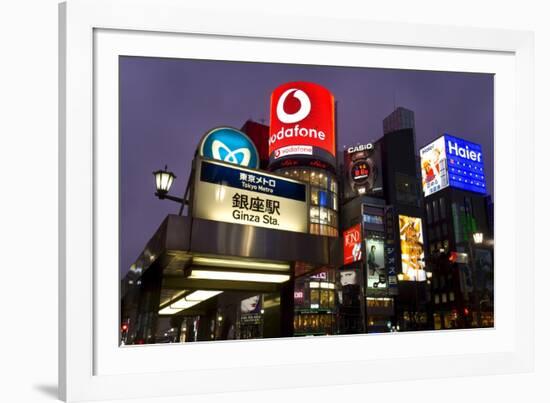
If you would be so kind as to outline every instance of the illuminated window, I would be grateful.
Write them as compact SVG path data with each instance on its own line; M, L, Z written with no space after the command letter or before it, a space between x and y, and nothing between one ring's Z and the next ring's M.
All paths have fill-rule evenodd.
M449 295L449 301L453 302L455 299L454 292L450 292Z
M319 194L317 188L311 188L311 204L314 205L319 205Z
M328 214L328 210L325 208L321 207L319 210L319 222L326 225L329 224Z
M435 304L439 304L440 301L439 294L435 294L434 297L434 302Z

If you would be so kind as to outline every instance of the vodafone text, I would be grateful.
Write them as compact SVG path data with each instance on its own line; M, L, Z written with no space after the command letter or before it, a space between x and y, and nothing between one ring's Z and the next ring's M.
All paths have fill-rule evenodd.
M307 129L302 127L298 123L293 127L287 128L283 127L275 134L270 135L269 144L272 145L278 140L282 140L284 138L288 138L297 137L317 139L324 141L326 137L325 133L323 131L319 131L314 128Z

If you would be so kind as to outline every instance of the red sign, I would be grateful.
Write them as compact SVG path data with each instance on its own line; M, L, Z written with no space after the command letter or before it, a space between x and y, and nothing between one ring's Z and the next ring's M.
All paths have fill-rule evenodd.
M362 256L361 255L361 225L360 223L344 231L343 237L344 239L344 264L352 263L360 260Z
M321 156L325 154L334 158L336 154L335 145L335 124L334 97L327 89L315 83L303 82L290 82L280 86L273 91L271 98L270 129L269 136L269 153L272 160L290 156Z

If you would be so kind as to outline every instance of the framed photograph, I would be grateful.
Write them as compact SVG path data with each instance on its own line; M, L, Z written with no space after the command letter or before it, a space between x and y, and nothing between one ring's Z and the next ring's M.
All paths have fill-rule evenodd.
M373 22L358 19L330 20L298 15L260 15L194 10L174 1L132 1L72 0L60 5L60 388L61 398L67 401L163 396L531 371L533 366L533 35L528 32Z

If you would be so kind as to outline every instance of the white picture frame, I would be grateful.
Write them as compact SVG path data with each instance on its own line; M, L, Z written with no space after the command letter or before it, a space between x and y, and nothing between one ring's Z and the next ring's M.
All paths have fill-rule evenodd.
M59 375L60 398L69 401L179 395L305 386L331 385L437 377L523 372L532 371L534 358L533 316L534 262L533 197L534 191L533 170L533 34L502 30L372 22L359 19L326 19L288 14L264 15L188 9L183 1L72 0L60 5L60 135L59 146L60 163ZM116 138L117 101L112 92L117 83L113 69L117 54L179 57L184 48L188 57L235 58L240 61L254 52L256 60L285 62L302 57L309 63L330 63L327 54L337 54L342 65L490 72L495 74L495 259L495 311L496 329L413 333L393 335L362 335L293 340L286 339L196 344L192 346L149 346L119 349L118 344L118 280L116 251L117 226L108 223L116 222L117 163ZM365 347L375 336L381 345L394 343L395 347L372 351ZM511 157L521 147L522 159ZM270 55L260 53L262 48L269 48ZM402 346L415 345L414 352ZM508 174L499 176L505 166Z

